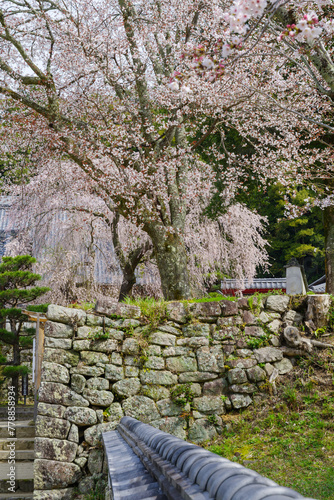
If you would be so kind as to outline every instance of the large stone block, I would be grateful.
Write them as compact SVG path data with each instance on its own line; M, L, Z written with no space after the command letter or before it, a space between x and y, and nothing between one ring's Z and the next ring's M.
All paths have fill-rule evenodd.
M89 402L81 396L63 384L51 382L42 382L39 391L39 401L42 402L54 404L58 404L66 406L89 406Z
M194 323L183 327L183 333L185 337L208 337L210 334L210 325L206 324Z
M71 386L72 390L80 394L81 394L86 384L86 380L84 376L79 374L72 374L71 377Z
M248 381L246 373L243 369L239 368L235 368L228 371L228 380L230 384L242 384L247 382Z
M118 349L118 341L109 339L105 340L93 340L85 339L83 340L77 340L73 341L73 350L78 351L93 351L106 353L110 353Z
M278 320L280 319L275 319L267 325L268 327L273 333L278 334L280 330L282 325L282 321Z
M101 445L102 437L102 433L110 431L115 430L118 424L118 421L111 421L113 422L102 423L92 426L88 428L84 431L84 439L89 445L94 446Z
M198 349L196 353L197 357L199 371L208 372L215 372L220 373L218 372L224 371L224 355L222 350L215 348L203 347Z
M175 346L176 340L176 336L171 334L166 333L157 331L157 332L152 333L149 338L150 343L162 346Z
M107 364L109 362L109 358L106 354L98 352L85 351L81 351L80 355L83 362L89 365L95 365L99 363L103 364Z
M154 402L150 399L144 396L133 396L123 401L122 406L125 415L130 416L139 420L143 422L149 422L161 418Z
M153 385L149 384L151 385L142 385L142 394L156 401L163 399L166 399L170 397L170 391L165 387L164 387L157 385Z
M93 409L80 407L74 407L68 407L65 413L65 418L71 422L79 426L84 426L93 425L97 423L97 418L96 413Z
M206 414L216 414L220 415L225 413L225 409L223 399L219 396L202 396L204 397L194 398L193 403L194 408L200 412Z
M213 332L213 339L217 341L224 341L229 340L234 341L236 338L240 333L240 331L237 326L226 326L224 327L223 327L219 330Z
M283 313L287 310L289 304L290 298L289 296L285 295L269 295L266 301L266 308L273 311L278 312L282 314Z
M104 453L103 449L96 449L94 448L90 450L88 458L88 464L87 462L89 472L93 475L96 474L100 474L102 471L104 457Z
M186 439L186 423L184 418L180 417L165 417L155 421L150 422L150 425L161 430L162 431L168 433L177 437L184 440Z
M107 316L121 316L127 318L134 318L132 319L140 318L141 314L141 311L139 307L117 302L115 302L108 298L104 298L98 300L95 307L95 311L100 314L104 314Z
M97 406L106 407L110 405L113 401L114 400L114 396L112 392L103 390L99 390L89 389L85 388L83 392L83 396L93 405Z
M109 390L109 381L104 378L93 377L93 378L88 379L86 383L86 387L89 389L104 390Z
M210 424L207 419L202 418L195 421L191 426L188 433L188 439L195 443L201 443L205 441L210 440L217 436L217 432L214 425Z
M113 327L117 328L118 326L116 321L106 317L94 315L95 314L87 314L86 321L87 326L93 327L98 326L103 326L103 324L107 327Z
M264 348L260 348L253 351L256 359L258 363L271 363L273 362L282 360L283 356L283 352L281 350L274 347L262 347Z
M77 366L71 369L71 374L78 374L87 376L92 377L98 377L104 374L105 368L101 366L89 366L87 365L83 362L79 362Z
M130 397L135 395L140 391L141 385L140 380L137 378L130 378L132 379L121 380L115 383L112 387L113 392L114 392L119 395L122 396Z
M246 396L241 394L232 394L230 397L230 399L232 403L234 409L238 409L247 407L252 403L252 399L247 394Z
M248 336L253 337L263 337L266 335L264 330L260 327L256 326L246 326L244 332L244 334L247 338Z
M36 432L36 436L41 437L47 437L59 439L66 439L70 428L70 424L67 420L46 416L37 415L35 426Z
M85 324L86 318L86 312L80 309L68 308L52 304L48 306L47 315L48 320L66 324L70 325L74 325L81 326Z
M146 384L156 384L166 386L175 385L177 382L177 376L168 371L157 371L152 370L148 371L141 371L140 376L141 383Z
M236 368L247 369L251 368L257 364L257 361L253 358L237 358L239 359L227 360L226 361L226 365L232 368Z
M170 399L165 399L157 402L156 405L162 417L163 416L178 416L182 414L185 410L188 411L190 410L190 407L188 403L188 408L186 408L178 404L177 404Z
M179 376L179 383L184 384L182 383L195 382L204 382L210 380L212 380L218 377L218 373L204 372L184 372L186 373L181 373Z
M122 352L125 354L135 355L139 354L140 350L140 347L138 342L137 339L133 338L126 338L123 343L122 348Z
M251 382L258 382L262 381L266 379L266 372L262 368L258 366L254 366L254 367L247 370L247 374L248 378Z
M203 387L203 395L208 396L216 396L224 394L227 392L228 384L225 378L221 378L209 382L205 382L204 386Z
M45 346L46 347L58 349L71 349L72 347L72 339L66 338L61 338L45 337L44 347Z
M64 416L66 409L66 407L61 405L57 405L40 402L38 404L38 410L37 408L38 415L43 415L62 419Z
M41 377L41 381L46 382L57 382L65 384L69 383L70 377L69 371L66 367L56 363L47 362L43 362L42 367Z
M238 303L237 301L225 300L220 300L219 303L221 308L221 312L222 316L234 316L238 314Z
M123 411L120 403L112 403L108 409L106 410L108 415L107 416L107 420L110 422L119 422L124 415L124 413Z
M182 331L174 326L172 326L169 324L165 324L163 325L159 325L157 328L157 330L174 335L178 336L181 335Z
M42 489L65 488L70 485L76 483L79 479L81 475L81 470L79 466L73 463L54 461L52 460L36 459L34 463L34 485L35 489Z
M77 366L79 361L79 355L77 352L70 350L49 348L45 348L43 358L43 362L53 362L59 364L64 365L68 364L72 366Z
M229 388L230 392L235 393L248 394L252 394L256 392L258 390L257 389L256 385L252 384L244 384L240 385L231 385Z
M78 445L75 443L66 440L54 439L39 437L35 437L35 459L41 459L54 460L62 462L73 462L76 456Z
M125 366L124 369L125 378L130 378L135 377L136 379L139 375L139 368L134 366Z
M73 424L72 423L68 436L67 440L75 443L79 443L79 430L77 425Z
M195 357L195 355L193 351L187 347L175 346L173 347L168 347L164 349L163 350L162 355L163 357L182 356Z
M166 365L167 369L173 372L178 373L189 372L193 372L198 370L196 359L192 357L188 357L185 356L181 357L175 357L167 358L166 361Z
M165 361L162 357L156 356L149 356L145 363L145 368L149 369L162 370L165 368Z
M288 373L293 370L293 366L290 360L286 358L284 358L280 361L278 361L274 363L275 368L277 369L280 375L282 375Z
M70 339L74 336L74 332L72 327L69 325L64 324L51 321L46 321L44 329L45 337L60 338L66 339Z
M220 327L225 327L238 326L243 324L243 321L241 317L239 316L227 316L225 317L221 317L217 319L217 326Z
M178 347L179 346L187 346L190 348L195 348L203 346L208 346L209 344L209 338L207 337L194 337L190 338L184 338L178 339L176 343Z
M200 316L205 317L212 317L219 316L221 315L221 311L220 302L215 301L213 302L193 303L189 304L189 309L192 315L196 316L196 317Z
M186 305L180 302L171 302L167 304L166 309L168 317L170 320L183 324L187 322L188 315L188 311L187 310Z
M122 366L119 366L111 364L107 364L105 367L105 375L106 379L108 379L112 381L116 381L124 379L124 370Z

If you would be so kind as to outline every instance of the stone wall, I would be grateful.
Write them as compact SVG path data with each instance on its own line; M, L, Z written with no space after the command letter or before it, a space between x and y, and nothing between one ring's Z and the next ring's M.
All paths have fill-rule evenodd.
M275 377L289 373L294 367L293 349L282 345L282 331L287 325L315 327L325 320L330 305L329 296L294 298L284 295L272 295L265 299L254 296L249 299L189 304L174 302L167 304L167 317L158 326L146 325L139 308L106 301L97 305L98 315L53 305L49 306L45 328L45 347L36 426L35 465L35 498L41 500L73 498L76 486L81 493L89 492L102 477L105 467L101 439L101 432L115 429L122 415L129 415L179 437L197 443L213 438L222 431L222 415L229 411L247 407L258 398L267 397L272 390Z

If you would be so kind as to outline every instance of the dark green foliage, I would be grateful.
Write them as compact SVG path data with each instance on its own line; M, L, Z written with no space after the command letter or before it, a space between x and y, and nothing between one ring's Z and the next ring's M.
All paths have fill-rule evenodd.
M20 356L21 349L26 349L32 346L35 332L35 328L24 328L23 325L27 320L27 316L22 313L20 306L30 302L47 292L49 288L35 286L36 281L41 280L41 276L32 272L32 266L36 261L32 256L24 255L26 256L8 257L3 257L0 267L0 347L6 345L11 346L13 354L11 359L7 359L2 353L0 357L1 375L6 378L12 377L12 385L15 387L16 399L18 398L18 380L19 376L24 375L29 371L27 367L21 365Z
M32 305L28 305L26 308L26 310L33 312L38 312L46 314L49 303L46 304Z
M286 275L284 267L293 256L304 266L309 283L321 277L325 271L324 240L323 213L317 206L310 211L293 219L288 219L285 213L286 199L298 208L305 206L305 198L312 198L312 191L304 187L296 186L296 192L292 195L273 179L272 181L266 181L256 173L252 167L252 157L257 154L256 147L256 139L249 137L242 137L237 130L223 126L222 128L202 142L198 150L204 160L210 162L215 167L217 193L213 195L206 212L208 216L214 219L225 212L226 208L222 201L221 194L226 186L226 174L231 166L226 155L227 151L234 156L233 163L237 164L239 169L242 168L239 179L239 190L236 194L236 201L243 203L249 208L268 218L268 222L264 236L269 242L268 251L271 266L268 273L263 273L260 268L256 276L260 277L269 276L282 277ZM217 163L213 155L210 156L210 148L211 144L221 145L220 152L226 156ZM315 143L311 146L317 148L321 147L321 143ZM221 133L225 139L223 145ZM210 128L210 122L205 125ZM276 129L275 133L280 134Z

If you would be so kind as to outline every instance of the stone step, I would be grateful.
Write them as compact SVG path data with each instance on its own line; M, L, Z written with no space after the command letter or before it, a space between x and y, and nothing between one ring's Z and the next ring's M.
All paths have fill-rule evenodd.
M33 474L34 466L33 462L21 462L17 461L15 465L15 478L17 490L22 494L29 493L33 491ZM4 463L0 463L0 498L3 498L2 493L8 493L8 484L7 482L9 470L9 466L8 461Z
M16 419L19 420L29 420L34 418L34 406L17 406L16 409ZM7 406L3 406L5 407L0 407L0 421L7 421L8 411Z
M33 450L34 448L34 438L15 438L15 449L18 450ZM10 442L11 442L13 438L9 438L5 439L0 439L0 451L3 450L5 451L8 450L8 446Z
M17 492L23 494L28 494L33 492L34 488L34 480L32 479L27 479L23 480L16 480L16 485L17 489L15 493ZM11 493L9 492L8 491L8 484L6 480L1 480L0 483L0 498L2 498L2 494L7 493Z
M14 436L9 435L8 425L7 421L0 421L0 439L7 438L15 437L20 438L31 438L35 437L35 424L33 420L21 421L17 420L14 424L10 426L10 430L14 429Z
M1 494L1 496L0 498L5 500L29 500L33 499L33 493L16 492L14 493L9 493L11 494L6 493Z
M34 460L34 450L15 450L15 460L21 461L30 460ZM9 457L10 451L8 451L0 450L0 462L7 461Z

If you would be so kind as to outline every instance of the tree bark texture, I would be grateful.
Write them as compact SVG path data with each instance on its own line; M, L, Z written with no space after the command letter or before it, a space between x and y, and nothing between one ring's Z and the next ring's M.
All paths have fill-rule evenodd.
M152 234L152 239L154 247L156 259L160 275L163 294L166 300L174 300L187 299L192 296L189 276L187 264L187 253L183 239L177 234L170 234L167 236L159 231L154 231L154 237Z
M324 208L324 219L325 241L325 257L326 279L326 292L334 295L334 206L330 206Z

